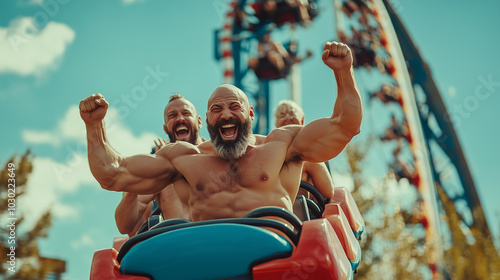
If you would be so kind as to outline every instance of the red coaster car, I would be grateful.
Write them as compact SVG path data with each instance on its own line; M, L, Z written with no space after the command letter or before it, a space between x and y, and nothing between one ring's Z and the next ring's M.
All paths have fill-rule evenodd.
M359 264L361 253L357 239L364 229L364 223L351 195L346 189L336 187L334 199L325 205L321 196L310 191L319 203L317 204L301 196L297 200L294 211L300 212L303 221L286 209L275 207L265 207L256 209L240 219L225 219L195 222L178 219L166 220L127 240L121 247L95 251L91 269L90 279L138 279L196 279L232 279L236 280L251 279L258 280L293 279L352 279L354 271ZM287 221L286 223L260 217L276 216ZM313 216L321 214L318 218Z

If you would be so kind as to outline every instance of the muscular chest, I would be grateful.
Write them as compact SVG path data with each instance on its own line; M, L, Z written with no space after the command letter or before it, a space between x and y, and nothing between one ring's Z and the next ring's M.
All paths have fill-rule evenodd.
M198 155L188 164L184 164L176 166L186 179L194 193L203 193L208 195L214 193L223 192L239 192L242 188L253 189L264 188L270 184L274 184L277 182L280 170L283 163L284 154L276 152L278 151L268 146L251 149L242 157L236 160L227 160L215 155L202 154Z

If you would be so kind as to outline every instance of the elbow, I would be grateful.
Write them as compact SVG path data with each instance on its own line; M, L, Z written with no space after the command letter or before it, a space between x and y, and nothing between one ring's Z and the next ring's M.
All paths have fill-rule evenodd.
M115 211L115 221L118 231L122 234L127 234L133 230L128 224L121 213L120 212L120 206L118 206L118 207Z
M103 179L100 180L96 177L101 187L106 190L113 191L117 191L115 181L110 179L103 180Z
M361 130L362 116L362 112L359 117L360 118L353 118L351 122L348 122L346 127L344 127L346 131L350 136L352 138L357 135L360 134Z
M351 134L352 134L351 138L352 138L357 135L360 134L361 130L360 127L358 127L354 130L353 130Z
M118 224L118 221L117 223L117 227L121 235L122 234L128 234L132 233L133 229L133 227L128 225Z
M93 175L103 189L111 191L123 191L118 188L117 182L118 172L116 169L110 168L102 168L97 171L95 171L91 169Z
M116 184L113 183L115 182L105 181L99 181L101 187L106 190L112 191L116 191Z
M122 227L119 227L118 225L118 229L120 233L120 234L124 234L124 235L126 234L130 234L132 231L132 229L129 230Z
M349 140L347 141L349 141L361 132L360 124L351 124L353 125L344 126L343 129L344 134L346 135Z

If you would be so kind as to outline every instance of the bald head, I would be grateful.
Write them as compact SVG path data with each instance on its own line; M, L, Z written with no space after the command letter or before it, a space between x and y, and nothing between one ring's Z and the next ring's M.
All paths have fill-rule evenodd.
M242 90L235 86L230 84L223 84L215 89L212 93L208 100L208 102L207 109L210 110L210 108L214 103L215 102L228 99L235 98L243 105L247 108L249 107L249 103L248 99L246 95Z

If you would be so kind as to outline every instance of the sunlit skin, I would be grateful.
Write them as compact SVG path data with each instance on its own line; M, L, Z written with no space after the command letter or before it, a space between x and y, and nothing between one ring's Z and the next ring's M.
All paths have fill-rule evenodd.
M115 212L115 220L120 233L133 236L150 215L152 207L152 202L155 198L162 211L162 215L164 219L178 218L191 219L189 214L184 204L180 201L172 183L156 194L150 195L138 195L124 191L122 199ZM197 115L194 105L185 98L179 98L169 102L165 108L164 113L164 119L165 123L163 126L164 132L174 137L169 136L172 142L179 141L185 141L194 144L199 144L203 141L198 132L202 126L201 117ZM163 139L154 140L156 145L155 149L159 149L168 143Z
M190 140L194 137L195 141L198 136L196 134L198 130L202 125L201 117L196 114L196 110L192 103L183 98L179 98L171 101L166 107L164 113L165 124L164 125L164 131L169 135L173 135L175 139L170 139L171 142L182 141L190 142L194 144L200 144Z
M80 103L80 114L86 124L90 170L94 176L104 189L116 191L126 191L141 194L156 193L172 182L181 201L187 204L193 221L225 218L242 217L251 210L263 206L277 206L292 210L292 203L298 191L302 166L305 161L314 162L322 162L337 156L349 141L359 132L362 116L361 98L354 79L351 52L345 44L333 42L326 42L322 58L324 62L333 72L337 82L338 93L332 116L316 120L304 126L285 126L274 130L267 135L261 143L255 143L255 137L249 137L244 153L241 157L231 159L223 158L214 150L211 140L198 145L185 142L178 142L165 146L153 155L139 155L128 157L122 157L111 148L103 134L104 128L103 119L109 105L101 94L89 96ZM244 121L252 120L254 112L243 92L232 85L222 85L215 90L208 99L207 125L215 125L217 121L232 118ZM224 141L235 139L241 131L239 127L228 126L217 131Z
M321 193L324 198L332 198L334 190L332 179L325 163L319 163L305 162L302 171L301 181L306 182L314 186ZM275 116L276 118L276 127L281 127L287 125L304 125L305 117L300 107L292 101L282 101L276 110ZM308 192L300 188L298 195L303 195L309 198L310 196Z

